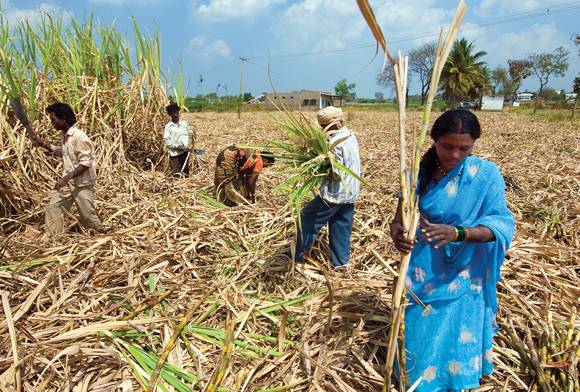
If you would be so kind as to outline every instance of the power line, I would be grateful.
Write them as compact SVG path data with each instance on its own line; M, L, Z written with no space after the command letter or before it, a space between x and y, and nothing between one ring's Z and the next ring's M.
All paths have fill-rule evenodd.
M503 17L494 18L462 28L463 31L472 30L482 27L488 27L506 23L529 19L578 10L580 10L580 1L557 5L552 7L508 15ZM338 49L323 51L316 51L286 54L253 56L249 59L260 59L283 58L304 57L349 52L355 50L364 49L372 47L376 47L376 43L372 42ZM436 36L440 30L432 30L432 31L411 35L396 37L387 41L388 44L397 43Z

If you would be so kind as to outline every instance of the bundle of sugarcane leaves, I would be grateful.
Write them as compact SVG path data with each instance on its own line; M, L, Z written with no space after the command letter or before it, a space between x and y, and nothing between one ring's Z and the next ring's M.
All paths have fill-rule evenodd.
M331 144L327 143L332 131L325 131L319 125L308 118L302 113L294 114L284 109L284 116L280 117L269 116L277 123L279 128L287 132L288 142L278 141L270 141L269 148L279 153L274 155L282 164L283 172L291 175L277 187L276 190L288 192L288 202L285 207L290 209L293 216L298 216L298 223L300 224L299 212L303 202L310 199L318 190L326 180L333 181L341 181L344 185L346 176L351 176L364 183L362 178L340 163L335 156L335 148L350 136L340 138Z

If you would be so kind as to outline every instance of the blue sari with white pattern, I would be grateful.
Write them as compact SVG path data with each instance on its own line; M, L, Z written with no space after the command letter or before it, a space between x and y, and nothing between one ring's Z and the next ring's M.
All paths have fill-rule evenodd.
M497 166L493 163L471 155L439 181L431 184L420 198L420 212L432 223L469 227L485 226L493 232L495 240L485 243L455 242L436 249L417 231L418 242L413 249L406 284L424 304L419 304L410 297L405 316L406 369L411 384L424 377L416 391L456 391L478 387L481 376L493 372L492 340L497 330L495 319L497 308L496 285L500 277L500 267L514 235L514 219L506 204L504 180Z

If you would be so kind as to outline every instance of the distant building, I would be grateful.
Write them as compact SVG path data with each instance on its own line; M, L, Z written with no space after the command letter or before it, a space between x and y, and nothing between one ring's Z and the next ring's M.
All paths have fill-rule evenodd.
M328 106L340 106L340 97L331 93L309 90L304 90L302 91L287 93L266 93L247 103L249 105L258 105L265 109L273 109L283 106L288 109L301 110L319 110Z
M521 92L523 93L518 93L516 99L517 102L524 102L531 101L534 95L533 93L525 92Z
M577 94L572 92L573 93L565 93L566 100L571 101L575 100L577 98Z

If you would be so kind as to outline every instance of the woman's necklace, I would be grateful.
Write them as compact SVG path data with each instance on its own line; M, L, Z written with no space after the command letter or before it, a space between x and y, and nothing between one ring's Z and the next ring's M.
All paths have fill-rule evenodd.
M440 164L440 162L438 159L437 162L436 166L438 173L442 176L440 177L444 177L450 172L443 170L443 169Z
M439 160L437 160L437 162L436 167L438 172L441 176L441 179L447 176L453 169L452 169L448 171L443 170L443 169L440 164ZM456 184L457 178L461 176L463 170L463 166L462 166L458 173L451 179L454 185Z

